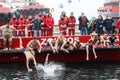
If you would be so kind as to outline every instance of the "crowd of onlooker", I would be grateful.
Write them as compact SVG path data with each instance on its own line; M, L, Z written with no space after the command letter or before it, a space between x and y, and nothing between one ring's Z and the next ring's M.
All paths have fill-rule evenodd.
M13 16L9 22L13 27L17 29L14 33L14 36L30 36L28 37L33 36L52 36L54 31L54 18L53 18L51 13L43 13L45 14L40 13L34 16L30 15L26 18L21 14L19 18L15 17L17 16L13 14ZM111 15L108 14L104 20L101 14L100 16L99 14L98 18L95 18L91 20L88 20L87 16L82 12L78 19L79 25L78 29L80 30L80 34L82 35L86 35L92 33L94 31L99 34L103 34L105 33L107 34L120 33L120 20L119 18L115 26L112 25L114 21ZM67 16L65 11L63 11L60 16L60 19L58 21L58 25L59 33L62 33L64 35L75 35L76 18L75 17L73 12L71 12L69 17Z

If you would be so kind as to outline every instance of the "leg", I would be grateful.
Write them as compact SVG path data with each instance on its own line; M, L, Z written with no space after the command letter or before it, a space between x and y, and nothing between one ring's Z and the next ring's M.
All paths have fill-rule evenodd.
M9 50L13 49L12 48L12 36L10 36L9 40L8 38L9 46Z
M86 56L86 60L89 60L89 45L86 45L86 54L87 52Z
M37 63L35 58L32 54L32 58L34 63L35 68L37 68Z
M61 47L61 51L62 50L66 52L68 53L70 52L66 49L64 47L66 43L66 41L64 42L63 43Z
M4 49L6 49L6 46L7 40L4 36L3 39L4 44L3 42Z
M93 46L93 51L95 59L97 58L97 56L95 50L95 46Z
M37 32L38 31L34 30L34 37L37 37Z

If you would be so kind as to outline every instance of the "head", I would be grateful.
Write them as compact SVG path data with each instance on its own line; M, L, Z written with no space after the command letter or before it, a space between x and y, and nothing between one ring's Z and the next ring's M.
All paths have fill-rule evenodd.
M82 11L81 16L85 16L84 11L83 13Z
M99 14L98 19L103 19L102 15L100 15Z
M35 15L35 19L39 19L39 16L37 15Z
M111 19L112 17L109 13L106 17L107 19Z
M14 20L16 17L14 13L13 16Z
M64 11L62 11L62 15L65 17L66 16L66 12Z
M32 18L31 14L28 18L28 19L32 19Z
M64 16L62 14L60 17L61 20L64 20Z
M10 26L9 22L6 23L6 28L9 28Z
M49 12L48 17L52 17L52 14L50 13Z
M70 17L73 17L74 15L74 13L72 11L70 14Z
M20 18L23 19L23 15L20 15Z

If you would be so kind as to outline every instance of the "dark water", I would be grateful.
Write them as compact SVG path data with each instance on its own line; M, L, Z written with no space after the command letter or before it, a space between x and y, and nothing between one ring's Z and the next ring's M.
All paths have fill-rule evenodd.
M120 64L118 61L117 63L113 62L105 63L107 62L84 62L80 63L82 62L77 63L79 62L73 63L54 63L52 62L51 64L43 66L43 64L39 63L36 71L34 68L33 71L29 72L27 72L26 68L25 63L16 63L12 64L10 63L4 64L6 63L0 63L0 80L120 80Z

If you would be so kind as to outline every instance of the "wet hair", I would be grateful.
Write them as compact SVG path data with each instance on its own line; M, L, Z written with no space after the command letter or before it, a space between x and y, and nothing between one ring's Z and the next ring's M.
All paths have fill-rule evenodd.
M68 46L70 43L68 40L67 42Z

